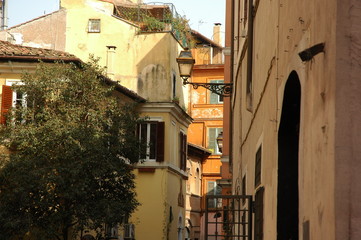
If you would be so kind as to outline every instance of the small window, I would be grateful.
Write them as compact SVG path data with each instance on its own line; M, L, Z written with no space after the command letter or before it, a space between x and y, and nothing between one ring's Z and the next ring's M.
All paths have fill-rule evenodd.
M216 140L218 136L223 130L223 128L208 128L208 146L207 148L212 151L212 154L216 154L220 155L221 153L218 147L217 142Z
M100 31L100 19L89 19L88 26L88 32L91 33L99 33Z
M261 145L257 151L255 161L255 187L258 187L261 183L261 172L262 164L261 166L262 160L262 147Z
M212 92L211 91L210 98L210 104L222 104L223 102L223 96L221 96ZM210 83L218 83L223 84L224 82L224 80L210 80Z

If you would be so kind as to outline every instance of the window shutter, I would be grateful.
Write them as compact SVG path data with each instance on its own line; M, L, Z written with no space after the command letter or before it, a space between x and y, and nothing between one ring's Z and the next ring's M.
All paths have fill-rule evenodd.
M183 134L183 158L184 164L183 162L184 169L183 167L184 172L186 170L187 154L187 135L185 134Z
M157 146L156 161L159 162L163 162L164 160L164 146L165 128L165 123L163 122L157 122L157 140L156 144Z
M2 88L2 95L1 112L1 124L5 124L6 122L6 115L11 107L12 107L12 100L13 91L12 91L10 86L3 85Z
M218 104L218 100L219 96L216 94L212 92L211 91L210 98L210 104Z
M185 171L186 169L187 150L187 135L183 134L185 133L180 132L179 136L180 136L179 140L180 146L180 169Z

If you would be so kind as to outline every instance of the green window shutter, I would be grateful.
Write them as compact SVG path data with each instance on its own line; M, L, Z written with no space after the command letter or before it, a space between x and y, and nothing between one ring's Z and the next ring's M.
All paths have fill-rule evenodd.
M211 91L210 98L210 104L219 104L223 102L223 97L220 96L212 92ZM224 83L224 80L210 80L210 83Z

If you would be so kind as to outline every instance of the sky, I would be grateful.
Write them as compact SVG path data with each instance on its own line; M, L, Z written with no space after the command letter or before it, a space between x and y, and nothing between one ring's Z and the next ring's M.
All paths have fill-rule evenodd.
M225 12L225 0L144 0L144 3L153 2L173 3L176 9L179 14L186 17L189 21L191 28L199 32L212 40L214 22L223 24L221 30L224 34ZM59 0L8 0L8 26L10 27L27 21L45 14L50 13L59 9Z

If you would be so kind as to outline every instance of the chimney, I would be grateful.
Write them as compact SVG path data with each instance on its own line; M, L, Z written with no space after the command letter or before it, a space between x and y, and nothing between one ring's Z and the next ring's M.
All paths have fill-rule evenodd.
M7 0L0 0L0 9L1 19L1 23L0 30L4 30L7 29L8 25L8 5Z
M221 32L221 23L216 23L214 24L213 33L213 38L212 40L216 43L220 45L222 45Z

